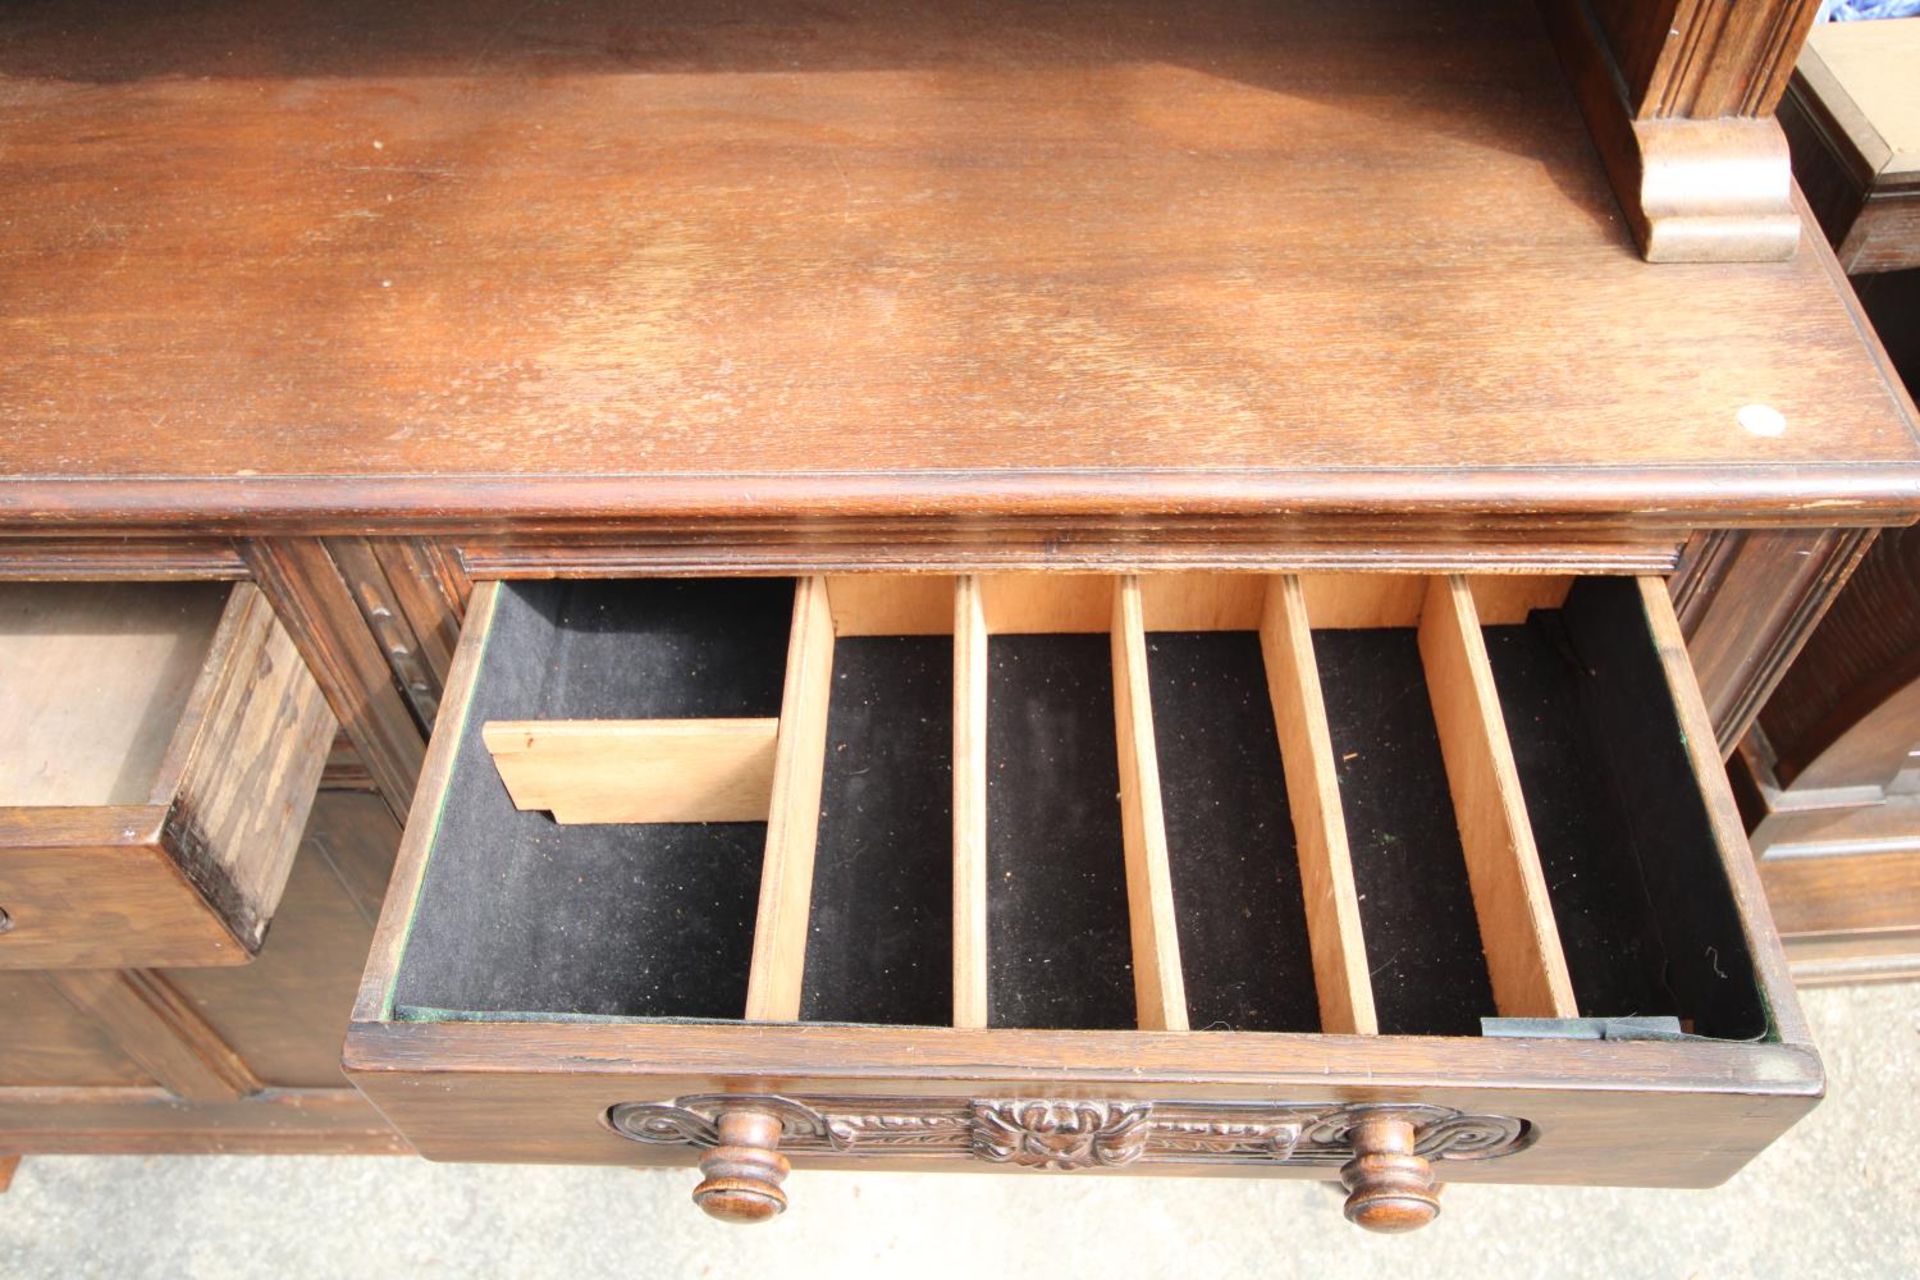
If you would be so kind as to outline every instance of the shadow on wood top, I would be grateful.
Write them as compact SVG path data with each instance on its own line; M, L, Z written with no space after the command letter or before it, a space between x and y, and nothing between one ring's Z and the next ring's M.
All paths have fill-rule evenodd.
M0 521L223 514L241 520L283 509L516 517L569 512L596 476L595 510L635 516L696 510L807 514L828 505L905 516L1013 511L1107 514L1298 508L1875 515L1920 509L1920 447L1822 245L1778 266L1651 267L1638 260L1531 6L1400 0L1355 4L742 3L729 4L441 5L31 5L0 16L0 441Z

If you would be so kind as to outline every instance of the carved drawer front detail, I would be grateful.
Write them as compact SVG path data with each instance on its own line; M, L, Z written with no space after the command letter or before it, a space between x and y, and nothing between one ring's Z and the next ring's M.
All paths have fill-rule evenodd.
M1013 1102L974 1102L970 1119L971 1149L975 1156L992 1162L1015 1164L1024 1167L1070 1170L1098 1166L1118 1167L1135 1162L1145 1151L1151 1128L1151 1103L1118 1104L1034 1100Z
M800 1100L776 1095L713 1094L681 1097L670 1102L618 1104L607 1113L612 1129L637 1142L711 1149L720 1144L719 1121L723 1113L750 1110L778 1119L780 1151L793 1154L965 1157L1035 1169L1070 1170L1148 1164L1287 1164L1337 1168L1355 1158L1354 1129L1368 1121L1388 1116L1412 1126L1413 1154L1428 1160L1478 1160L1501 1156L1528 1147L1536 1134L1527 1122L1509 1117L1467 1114L1435 1105L1100 1101L1041 1099L918 1100L873 1098L819 1098Z

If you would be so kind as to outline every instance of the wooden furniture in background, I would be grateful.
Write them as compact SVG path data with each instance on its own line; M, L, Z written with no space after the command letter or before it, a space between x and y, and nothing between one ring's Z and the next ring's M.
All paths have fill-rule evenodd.
M1907 977L1920 972L1920 534L1911 528L1880 535L1776 690L1733 764L1761 873L1801 982Z
M1779 115L1791 145L1796 176L1846 272L1864 274L1920 267L1920 17L1883 21L1829 24L1816 29L1801 55Z
M1891 979L1920 973L1920 626L1920 541L1910 529L1886 532L1864 545L1860 565L1773 693L1729 764L1796 977L1802 983ZM1920 378L1920 18L1822 26L1805 48L1781 111L1801 185L1889 352L1892 366L1910 387Z
M1920 511L1915 421L1827 248L1791 218L1771 106L1809 5L1548 5L1557 39L1530 5L1409 0L1187 6L913 2L846 14L793 0L754 0L727 20L660 3L211 4L196 11L54 2L0 16L0 223L23 252L0 255L0 578L48 581L252 581L321 690L348 743L329 766L269 935L250 966L0 972L0 1151L428 1149L466 1159L706 1160L710 1203L770 1210L783 1168L915 1136L983 1167L1185 1168L1227 1162L1346 1180L1359 1217L1404 1226L1431 1216L1431 1175L1697 1184L1722 1178L1817 1100L1821 1081L1750 866L1735 859L1709 740L1736 741L1875 528ZM799 708L777 731L768 805L780 838L745 841L727 903L760 924L739 964L690 965L686 983L759 972L760 1027L602 1023L573 1008L515 1024L385 1019L393 935L375 958L352 1053L386 1119L341 1080L337 1049L402 817L417 812L388 924L408 916L434 826L475 812L442 796L491 608L526 580L758 576L860 584L899 636L953 637L955 774L931 825L964 850L934 911L952 915L951 999L883 1026L810 1026L807 885L836 844L809 823L827 656L817 594L799 630L823 642L755 695ZM1663 780L1711 818L1697 841L1718 923L1669 926L1768 1009L1763 1043L1570 1041L1575 1023L1512 1038L1398 1034L1342 882L1355 845L1309 683L1322 633L1368 592L1315 593L1332 570L1367 570L1397 608L1423 611L1434 579L1672 576L1678 623L1640 586L1643 646L1680 711ZM1278 787L1307 817L1303 868L1337 901L1299 905L1313 978L1296 1031L1153 1032L1242 951L1227 942L1173 957L1149 770L1136 754L1124 789L1144 910L1117 935L1115 1025L1093 1030L996 1026L990 990L1012 916L977 909L1005 879L980 853L995 821L989 654L1031 609L1086 608L1086 642L1138 675L1133 613L1113 580L1137 578L1142 637L1166 573L1293 577L1261 600L1259 658L1289 711L1282 746L1314 761ZM1455 897L1472 944L1481 894L1512 1007L1566 1013L1552 948L1572 916L1541 919L1521 818L1483 682L1452 681L1446 757L1465 772L1477 871ZM1428 637L1444 669L1482 675L1451 584ZM561 827L513 809L536 833L500 866L530 874ZM1136 701L1096 719L1140 739L1163 719ZM1041 925L1101 882L1036 896ZM1415 817L1457 832L1448 784ZM1659 727L1626 704L1607 741ZM652 909L645 895L605 894L608 910Z
M385 805L347 761L321 784L266 942L255 961L239 966L117 970L0 970L0 1007L9 1033L0 1042L0 1145L13 1152L402 1152L409 1148L340 1075L339 1046L400 830Z

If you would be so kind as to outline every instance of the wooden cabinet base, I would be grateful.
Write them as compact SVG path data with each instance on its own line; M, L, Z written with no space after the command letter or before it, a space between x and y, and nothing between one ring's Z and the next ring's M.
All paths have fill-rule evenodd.
M1872 544L1728 764L1795 978L1803 983L1883 980L1920 974L1920 529L1889 530Z
M1795 982L1803 986L1901 980L1920 976L1920 797L1855 794L1858 803L1797 810L1789 806L1789 794L1755 780L1767 775L1751 741L1728 764L1737 795L1750 816L1758 814L1752 834L1762 884L1767 892Z
M1812 987L1920 980L1920 927L1876 935L1802 936L1783 940L1793 978L1800 987Z
M379 1153L411 1150L375 1109L340 1075L338 1046L400 830L380 797L364 790L322 790L315 801L270 937L249 966L0 973L0 1144L4 1153Z
M0 1144L19 1154L399 1154L412 1151L364 1098L350 1088L269 1090L245 1098L219 1102L184 1103L162 1088L132 1089L0 1089Z
M266 599L253 585L7 583L0 593L0 839L0 969L30 970L245 964L257 954L278 905L335 730L335 721Z
M1792 146L1795 174L1845 270L1854 275L1920 267L1920 149L1913 144L1920 133L1920 100L1912 95L1912 61L1920 55L1920 17L1887 22L1819 26L1803 52L1778 116Z

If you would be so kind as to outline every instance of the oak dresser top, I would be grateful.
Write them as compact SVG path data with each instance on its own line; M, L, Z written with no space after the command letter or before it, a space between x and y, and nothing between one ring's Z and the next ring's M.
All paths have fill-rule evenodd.
M290 519L364 528L600 518L861 515L889 518L1387 512L1459 519L1578 512L1600 519L1887 521L1920 512L1920 436L1828 252L1813 236L1787 264L1658 267L1640 261L1533 7L1517 2L1127 3L1094 11L1011 0L919 0L889 5L587 3L557 13L513 3L316 5L282 1L217 8L192 25L103 5L41 4L0 14L0 523L10 527L241 526Z

